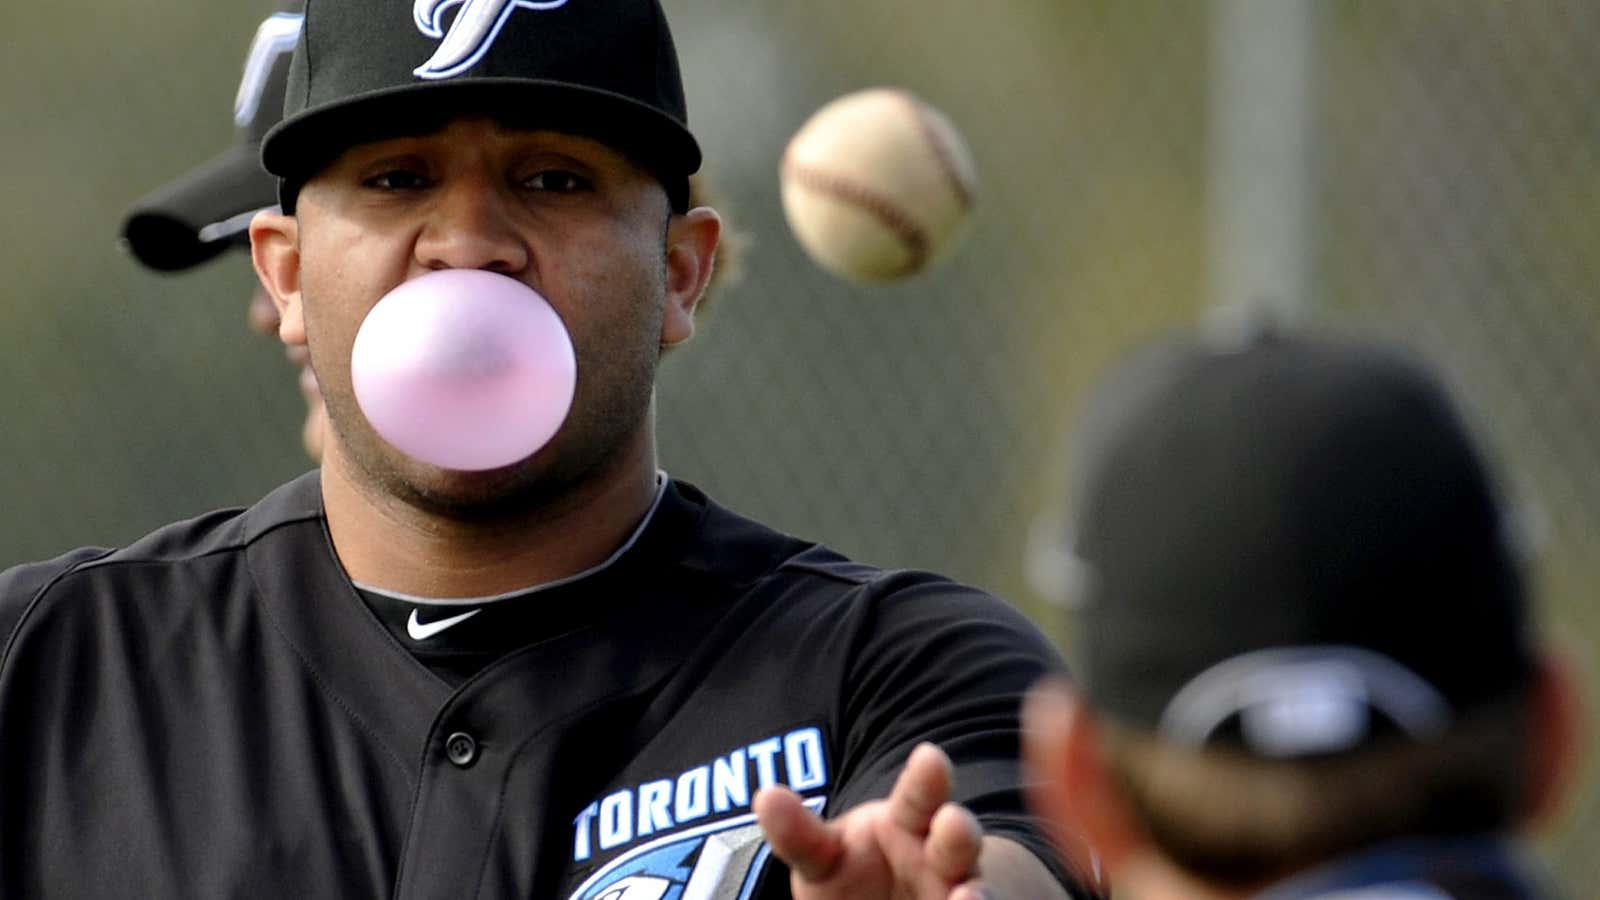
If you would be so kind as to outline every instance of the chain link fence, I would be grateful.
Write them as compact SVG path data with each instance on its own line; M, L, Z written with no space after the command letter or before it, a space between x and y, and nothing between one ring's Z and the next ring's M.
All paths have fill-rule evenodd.
M996 590L1059 632L1070 622L1047 602L1041 552L1064 499L1070 421L1087 385L1130 344L1201 319L1215 301L1217 63L1219 3L901 0L666 0L684 60L693 117L727 213L748 240L744 279L716 296L697 340L665 360L660 398L663 465L740 510L879 564L933 568ZM1306 44L1304 278L1283 301L1312 326L1383 335L1415 346L1456 380L1543 538L1539 569L1553 631L1595 655L1600 617L1589 597L1600 574L1600 266L1600 7L1585 0L1314 2ZM84 10L27 3L5 34L0 180L12 210L3 246L9 297L0 308L0 488L0 566L86 543L123 542L162 522L220 505L245 503L305 467L298 448L299 401L280 350L243 328L251 276L239 258L176 279L146 274L113 247L120 213L141 194L230 141L229 109L247 36L270 7L149 0ZM967 240L932 272L886 288L847 285L817 270L789 236L778 201L776 165L787 137L827 99L874 84L907 87L947 113L970 139L983 184ZM1591 787L1544 849L1575 896L1600 880L1600 813Z

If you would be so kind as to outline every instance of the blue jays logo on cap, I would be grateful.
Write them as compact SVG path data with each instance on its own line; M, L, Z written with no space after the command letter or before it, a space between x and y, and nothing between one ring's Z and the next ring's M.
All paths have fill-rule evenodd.
M416 0L413 11L414 22L424 35L443 39L431 58L412 72L418 77L429 80L447 79L469 69L485 55L516 8L540 11L555 9L566 5L569 0ZM447 31L443 24L444 13L455 6L461 7Z

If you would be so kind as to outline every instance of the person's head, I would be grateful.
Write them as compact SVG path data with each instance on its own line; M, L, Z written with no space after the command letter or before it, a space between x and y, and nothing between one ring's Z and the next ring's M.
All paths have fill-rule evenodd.
M285 118L263 142L263 162L280 180L281 214L262 214L250 226L257 272L277 304L284 342L308 347L330 414L324 462L411 504L447 514L498 512L554 495L628 457L654 452L651 410L655 372L661 349L687 340L693 331L693 312L711 271L720 228L714 211L689 208L688 176L699 166L699 149L689 132L675 53L663 13L653 0L603 3L469 0L449 19L449 2L312 2L290 72ZM521 464L487 473L441 471L405 457L377 437L356 406L350 380L350 349L364 316L384 294L406 280L442 268L483 268L518 279L543 294L562 316L577 349L579 380L572 412L551 444Z
M1104 385L1081 421L1072 552L1082 577L1077 639L1082 682L1039 687L1027 706L1027 753L1038 807L1062 826L1064 848L1085 839L1115 883L1152 897L1164 886L1187 897L1245 891L1309 866L1394 838L1508 830L1548 807L1572 754L1577 707L1570 676L1536 649L1516 536L1484 463L1451 401L1429 372L1397 352L1373 345L1268 336L1224 347L1197 340L1165 343L1136 357Z
M277 181L260 166L260 140L282 117L289 64L302 22L302 0L286 0L259 25L249 46L234 103L235 139L233 145L214 157L194 167L136 202L122 223L121 240L137 261L154 271L172 273L187 271L232 252L242 257L249 253L248 224L257 212L277 205ZM290 347L287 354L295 366L307 413L301 434L304 447L313 460L320 457L324 417L323 403L303 348ZM261 335L277 338L278 316L270 296L257 282L246 305L249 326Z

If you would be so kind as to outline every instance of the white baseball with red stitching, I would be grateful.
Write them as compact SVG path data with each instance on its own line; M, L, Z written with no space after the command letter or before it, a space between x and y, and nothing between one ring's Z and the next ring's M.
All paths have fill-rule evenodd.
M779 169L783 204L792 230L809 255L825 268L848 279L886 282L924 269L953 245L972 206L976 187L975 165L964 140L948 118L903 89L875 88L840 97L815 113L792 138Z

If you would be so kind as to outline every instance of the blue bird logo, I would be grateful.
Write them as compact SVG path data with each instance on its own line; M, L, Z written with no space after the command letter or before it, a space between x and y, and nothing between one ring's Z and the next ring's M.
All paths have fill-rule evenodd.
M472 67L487 53L506 22L517 8L539 11L552 10L566 5L570 0L416 0L412 11L415 24L425 36L442 39L434 53L424 64L413 70L413 74L422 79L434 80L450 78ZM460 7L448 30L443 26L447 10Z

